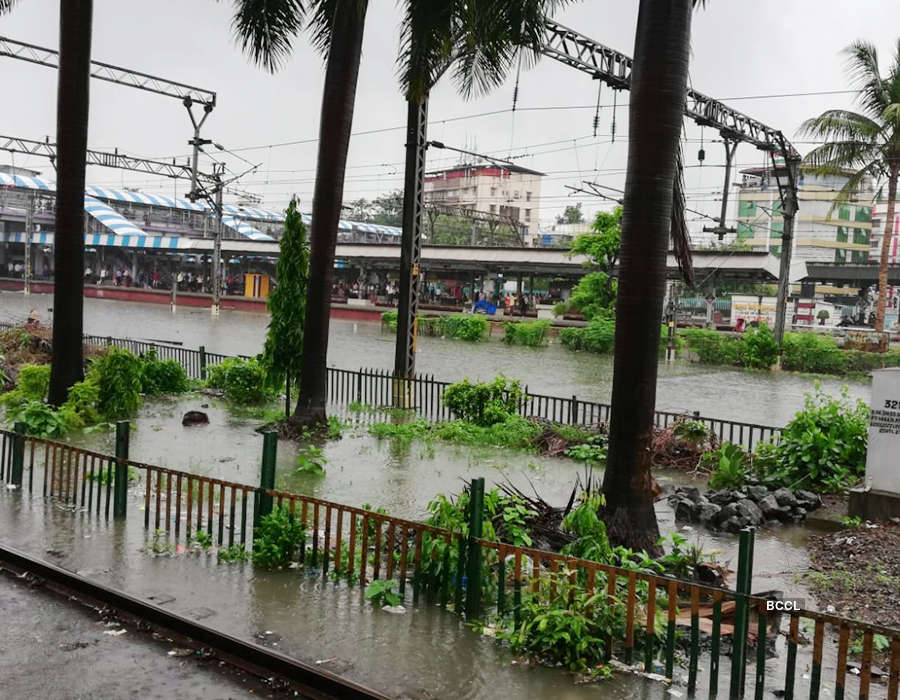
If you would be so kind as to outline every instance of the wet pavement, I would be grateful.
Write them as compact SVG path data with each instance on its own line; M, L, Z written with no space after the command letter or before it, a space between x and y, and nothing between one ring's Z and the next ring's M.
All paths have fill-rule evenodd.
M128 697L200 700L247 697L278 697L255 679L244 674L207 665L181 655L187 651L148 638L142 633L115 622L104 622L95 611L63 599L58 594L0 574L0 610L4 619L0 629L0 694L6 698L56 698L95 700L115 700Z
M750 371L724 367L694 364L681 360L660 365L657 387L657 409L671 411L700 411L704 416L769 425L785 425L803 405L804 394L812 390L817 380L828 393L837 394L846 383L851 396L869 400L870 383L827 377L815 377L785 372ZM420 336L417 347L417 371L451 382L463 378L488 379L500 372L523 381L532 392L604 402L611 398L612 357L565 350L555 339L548 347L536 348L500 345L498 328L493 339L479 343ZM85 298L84 325L85 333L159 341L176 341L191 349L203 345L210 351L226 354L255 354L261 351L268 322L267 314L228 310L213 318L208 309L180 307L174 315L168 306ZM328 365L350 369L365 367L389 369L394 365L394 335L381 332L380 323L331 319ZM52 323L52 296L35 294L27 298L16 292L0 292L0 321L23 322L33 308L43 323Z

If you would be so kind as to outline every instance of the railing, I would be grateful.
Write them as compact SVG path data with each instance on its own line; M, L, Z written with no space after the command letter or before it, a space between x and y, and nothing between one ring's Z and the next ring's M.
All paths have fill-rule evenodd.
M333 404L344 406L354 402L377 408L401 406L412 409L422 417L433 421L450 419L454 416L443 404L444 391L452 383L438 380L431 375L419 375L413 379L395 377L391 371L361 368L357 370L329 367L327 371L328 397ZM591 426L609 422L611 405L569 397L562 397L530 393L526 387L519 408L520 416L574 425ZM204 379L208 365L218 363L231 356L208 352L201 346L198 350L171 345L111 337L84 335L84 342L90 345L126 349L139 355L154 351L160 359L173 359L181 364L190 379ZM719 442L730 441L750 451L762 441L776 440L782 431L780 427L701 416L699 412L687 413L655 411L655 425L663 429L678 419L687 418L704 422ZM0 330L20 327L7 323L0 323Z
M770 599L751 594L753 531L742 531L735 591L541 550L493 541L480 537L484 479L474 479L471 485L467 532L454 531L309 496L231 482L128 460L124 455L107 455L0 429L0 480L103 519L110 518L109 497L125 478L143 502L145 530L166 533L167 542L195 542L201 530L219 547L248 546L253 540L254 521L274 506L284 507L308 529L296 558L303 565L334 573L361 585L379 579L396 581L404 603L416 604L423 593L430 602L465 613L468 620L493 620L498 615L519 629L525 603L573 605L576 597L586 595L585 614L601 614L613 622L601 638L603 659L633 664L639 659L647 672L660 657L666 678L673 678L679 650L685 651L688 693L696 692L702 676L710 696L743 697L750 676L756 698L765 697L765 686L776 664L780 679L771 690L782 690L788 700L795 698L798 670L808 668L808 698L845 697L855 685L859 698L866 700L884 689L889 700L897 700L900 683L900 630L803 609L788 612L787 648L773 658L781 617L769 608ZM888 639L889 670L886 686L877 683L873 675L875 634ZM858 677L846 673L852 643L862 637L862 651ZM801 622L812 624L812 649L802 642ZM264 451L263 464L274 464L274 450ZM726 657L725 638L730 638L730 663ZM125 518L128 510L112 510Z

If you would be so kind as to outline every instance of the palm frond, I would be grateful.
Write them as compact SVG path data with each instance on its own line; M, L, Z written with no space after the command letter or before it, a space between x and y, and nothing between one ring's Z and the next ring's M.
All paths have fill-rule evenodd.
M18 0L0 0L0 15L4 14L12 10L17 1Z
M235 12L232 23L233 30L242 49L253 61L274 73L291 53L293 40L302 29L305 15L305 8L302 0L234 0ZM0 5L4 2L12 2L16 0L0 0Z
M673 189L673 199L670 234L673 248L673 253L679 268L683 281L692 289L694 285L694 278L689 234L685 214L686 201L683 174L683 155L680 143L676 156L676 172Z
M846 110L834 109L823 112L820 116L804 121L798 130L800 135L851 140L876 140L883 127L876 121L864 115Z
M837 193L834 198L827 214L827 218L831 218L834 211L840 206L858 198L860 187L866 177L871 177L876 180L883 174L883 166L879 158L870 162L852 174Z
M357 14L356 20L364 23L368 5L368 0L313 0L315 4L310 6L311 14L307 24L307 28L311 34L311 43L326 59L331 45L335 23L335 16L337 12L351 12Z
M871 116L877 119L891 102L890 93L880 74L878 62L877 50L873 44L862 40L854 42L843 51L848 55L847 69L853 85L859 89L859 101Z
M848 170L857 170L872 161L882 157L882 152L879 145L864 141L832 141L821 145L815 148L804 157L804 163L809 166L809 170L815 174L824 175L842 174Z

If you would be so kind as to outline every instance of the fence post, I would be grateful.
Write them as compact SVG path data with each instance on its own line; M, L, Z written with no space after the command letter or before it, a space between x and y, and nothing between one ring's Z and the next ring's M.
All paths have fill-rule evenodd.
M21 488L23 480L24 462L25 437L27 430L27 425L23 422L16 422L14 426L15 435L13 439L12 448L12 459L10 475L10 482L17 487Z
M752 580L753 552L755 533L754 528L745 528L740 532L736 594L736 600L731 664L730 697L735 698L742 697L744 689L747 636L749 617L749 604L748 597L751 592Z
M199 348L199 369L200 379L206 380L207 376L206 367L207 369L207 359L205 346L201 345Z
M257 496L254 511L254 527L258 527L261 519L272 511L273 505L273 497L265 491L274 489L275 481L275 472L277 449L277 431L268 431L263 434L263 452L260 485L256 492Z
M578 403L576 395L573 394L570 405L570 424L573 425L577 424L577 407Z
M113 343L113 340L111 336L107 336L106 341L107 347L112 347Z
M467 578L466 617L467 621L475 620L480 615L482 595L482 559L481 546L475 542L473 538L481 538L483 533L483 518L484 478L472 478L470 489L469 532L469 539L467 557Z
M116 422L115 450L116 462L114 480L114 491L113 514L114 518L125 518L126 510L128 482L128 468L127 463L129 456L130 421L124 420Z

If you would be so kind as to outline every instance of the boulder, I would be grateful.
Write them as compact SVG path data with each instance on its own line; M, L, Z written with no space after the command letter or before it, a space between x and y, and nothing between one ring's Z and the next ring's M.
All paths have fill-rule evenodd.
M740 517L736 503L728 503L721 508L721 509L714 517L714 523L721 526L721 524L730 519Z
M808 511L821 507L822 503L820 496L814 492L803 490L799 490L794 493L794 495L800 505Z
M726 532L735 533L739 532L746 524L745 520L738 516L734 516L725 520L720 524L720 528Z
M695 505L693 516L695 521L705 524L715 520L716 517L721 510L721 507L713 503L703 503Z
M723 506L732 501L731 493L727 490L722 490L718 491L711 491L706 494L706 496L710 502L718 505Z
M757 485L751 485L746 488L749 498L757 504L769 495L769 490L765 486Z
M676 521L692 521L693 515L694 504L691 500L684 498L677 501L674 509Z
M742 517L749 519L749 524L753 525L757 525L763 521L763 514L759 507L750 498L739 500L736 505L739 513Z
M778 503L774 495L770 494L758 502L758 507L766 519L781 519L785 511Z
M200 411L192 410L187 412L183 415L182 422L182 426L203 425L210 423L207 413Z
M798 505L797 499L789 489L783 487L776 490L773 494L779 506L783 506L792 508Z
M683 487L678 490L680 495L681 496L690 500L695 504L700 502L702 497L698 488L694 487Z

